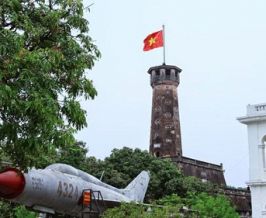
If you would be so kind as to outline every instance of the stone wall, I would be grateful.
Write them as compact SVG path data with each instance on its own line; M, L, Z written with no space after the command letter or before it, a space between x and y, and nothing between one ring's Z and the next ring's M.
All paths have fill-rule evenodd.
M224 172L222 164L218 165L198 160L182 156L183 157L174 156L176 157L171 157L172 161L175 163L185 176L193 176L198 178L202 180L201 181L205 182L209 181L220 186L226 186L226 184L224 176Z

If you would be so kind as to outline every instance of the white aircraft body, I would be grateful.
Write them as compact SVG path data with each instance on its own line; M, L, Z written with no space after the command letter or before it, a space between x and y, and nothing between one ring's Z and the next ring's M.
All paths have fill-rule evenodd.
M82 217L82 211L84 210L83 201L84 192L92 192L90 196L91 201L89 206L91 210L97 206L101 210L105 207L112 207L121 203L122 202L137 202L142 203L147 189L150 177L148 171L142 171L125 189L119 189L105 183L91 175L66 164L53 164L43 169L31 169L26 174L14 168L10 168L6 169L0 173L0 197L7 199L13 202L19 203L38 211L50 214L54 214L58 213L78 217Z

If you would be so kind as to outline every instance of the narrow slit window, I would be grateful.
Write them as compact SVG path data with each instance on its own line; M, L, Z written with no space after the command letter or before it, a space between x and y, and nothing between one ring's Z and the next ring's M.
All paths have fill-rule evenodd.
M261 144L262 150L262 154L263 168L266 169L266 148L265 150L266 144L266 135L265 135L262 140L262 146Z

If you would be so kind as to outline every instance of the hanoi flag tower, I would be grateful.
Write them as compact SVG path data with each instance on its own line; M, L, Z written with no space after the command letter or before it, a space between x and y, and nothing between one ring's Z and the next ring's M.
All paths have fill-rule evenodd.
M149 150L151 154L157 157L169 157L181 170L185 176L194 176L199 178L203 181L209 181L221 185L225 185L225 181L224 177L222 164L218 165L198 160L183 156L182 149L181 133L179 113L179 106L177 89L180 80L179 75L182 71L179 67L165 64L165 29L163 25L162 30L148 35L144 40L144 51L148 51L154 48L163 47L163 64L158 66L152 67L148 70L150 77L150 84L153 88L152 105L151 125L150 136L150 146Z
M164 65L152 67L147 71L150 75L150 83L153 89L152 110L151 126L150 143L150 153L158 157L175 156L181 156L182 154L181 135L180 130L179 113L178 104L177 87L179 84L179 74L182 70L176 66Z

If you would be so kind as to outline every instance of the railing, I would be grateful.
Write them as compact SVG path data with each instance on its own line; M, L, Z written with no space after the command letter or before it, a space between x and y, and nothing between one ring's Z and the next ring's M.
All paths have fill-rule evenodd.
M173 68L174 69L169 68L165 69L164 68L160 69L155 69L151 71L151 77L150 79L151 85L156 84L160 84L167 81L170 82L174 82L174 84L178 85L179 83L179 75L177 69Z
M83 218L85 214L92 214L96 216L97 218L102 213L105 208L105 205L103 197L100 191L94 191L90 189L84 189L82 193L82 195L83 197L85 192L86 192L90 193L90 196L91 202L87 205L82 204L82 218Z
M262 114L266 113L266 103L262 103L264 104L249 105L247 107L247 113L248 115L253 114Z

